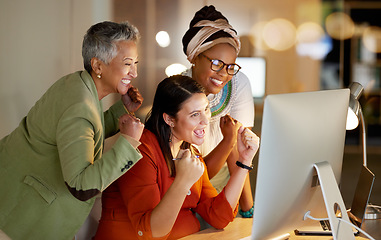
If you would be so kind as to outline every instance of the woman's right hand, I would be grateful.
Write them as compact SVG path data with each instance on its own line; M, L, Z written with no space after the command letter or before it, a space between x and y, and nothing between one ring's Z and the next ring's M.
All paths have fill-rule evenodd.
M125 134L139 141L140 138L142 134L144 128L144 124L142 123L141 123L140 119L135 117L128 114L123 114L119 119L119 128L121 133L124 134Z
M184 184L187 189L190 189L197 180L203 175L204 169L204 165L197 156L192 156L190 150L188 149L180 149L176 158L173 160L175 164L176 174L176 179L181 180L181 183Z

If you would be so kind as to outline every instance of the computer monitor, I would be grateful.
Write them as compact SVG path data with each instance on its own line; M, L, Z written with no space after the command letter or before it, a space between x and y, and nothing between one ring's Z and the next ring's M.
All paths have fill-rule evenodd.
M310 211L310 215L316 218L328 217L325 202L325 198L332 196L330 187L336 187L336 195L339 190L337 186L341 176L342 163L346 129L346 122L349 99L349 89L333 90L270 95L265 98L263 116L254 204L254 213L251 239L268 239L275 238L291 232L301 226L311 224L310 219L304 220L305 214ZM325 191L326 196L322 194L323 186L321 177L315 169L314 164L322 162L328 163L332 169L333 183L329 184ZM340 194L334 197L334 201L341 197L342 213L346 210Z

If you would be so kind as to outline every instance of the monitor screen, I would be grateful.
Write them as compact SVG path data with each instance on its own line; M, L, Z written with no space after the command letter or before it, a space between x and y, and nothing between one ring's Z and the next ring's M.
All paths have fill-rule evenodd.
M265 58L261 57L239 57L236 59L236 63L240 66L241 66L241 70L240 71L244 73L249 79L251 87L252 95L255 98L263 98L265 95L266 73L266 63Z
M331 165L337 183L339 183L341 173L349 98L349 89L270 95L265 98L263 116L255 195L252 234L251 239L265 239L274 238L289 233L313 220L302 220L307 211L311 211L311 216L318 218L327 217L325 206L320 185L318 183L314 164L326 161Z

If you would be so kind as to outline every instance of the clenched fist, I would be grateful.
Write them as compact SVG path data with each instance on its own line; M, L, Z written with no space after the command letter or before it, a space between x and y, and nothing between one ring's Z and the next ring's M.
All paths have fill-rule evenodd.
M144 128L144 124L137 118L128 114L123 114L119 119L119 128L121 133L124 134L125 134L139 141L140 138L142 134Z

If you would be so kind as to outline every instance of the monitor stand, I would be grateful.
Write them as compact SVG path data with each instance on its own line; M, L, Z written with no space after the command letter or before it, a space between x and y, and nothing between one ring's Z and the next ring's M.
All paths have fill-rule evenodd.
M350 222L341 194L332 169L328 162L324 161L324 162L315 163L314 166L317 172L327 212L332 231L332 233L334 240L344 240L355 239L352 229L351 225L343 222L339 221L335 211L339 210L341 214L341 218L345 221Z

